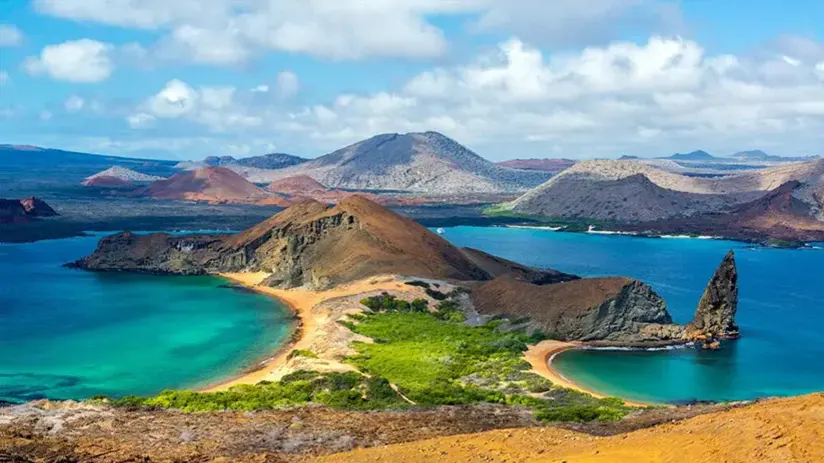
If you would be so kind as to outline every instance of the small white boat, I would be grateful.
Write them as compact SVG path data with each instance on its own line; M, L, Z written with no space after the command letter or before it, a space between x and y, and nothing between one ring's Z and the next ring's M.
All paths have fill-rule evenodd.
M444 234L445 232L446 231L442 228L437 228L436 232L439 234Z

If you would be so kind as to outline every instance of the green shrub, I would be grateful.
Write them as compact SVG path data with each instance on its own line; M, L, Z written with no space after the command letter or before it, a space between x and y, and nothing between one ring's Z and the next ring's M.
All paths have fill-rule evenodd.
M426 288L425 293L430 297L436 300L441 301L446 300L448 296L444 293L440 291L431 289L432 288Z
M288 353L287 360L290 360L296 357L317 358L319 356L310 350L296 349Z

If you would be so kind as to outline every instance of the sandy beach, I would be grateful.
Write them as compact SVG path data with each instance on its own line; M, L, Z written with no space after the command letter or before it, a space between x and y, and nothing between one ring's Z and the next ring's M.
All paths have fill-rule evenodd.
M353 366L340 362L341 354L345 354L351 341L369 342L371 340L359 336L338 325L338 321L348 314L359 312L358 304L350 301L337 307L329 302L374 291L403 291L413 297L425 297L421 289L407 285L396 277L391 275L378 276L347 284L325 291L313 291L301 289L284 290L259 285L270 274L261 273L243 273L221 274L220 276L253 290L275 297L290 307L300 321L300 325L291 342L281 347L262 367L221 383L204 388L208 392L221 391L240 384L255 384L263 380L276 381L286 374L304 367L319 371L355 371ZM317 359L289 358L289 354L295 350L309 350L319 355Z
M532 371L537 374L546 378L556 385L589 394L597 398L606 398L607 396L598 392L581 386L565 378L552 367L549 360L555 355L567 350L580 346L580 343L546 340L534 345L530 346L524 355L525 360L532 366ZM626 405L641 407L653 405L653 404L625 400Z

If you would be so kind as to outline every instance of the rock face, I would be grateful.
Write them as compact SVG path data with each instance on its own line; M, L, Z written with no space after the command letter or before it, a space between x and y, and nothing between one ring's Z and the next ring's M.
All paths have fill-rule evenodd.
M30 197L21 200L15 199L0 199L0 224L25 223L37 218L48 217L52 217L60 215L44 201L35 197Z
M596 278L578 279L549 285L536 285L508 276L503 276L474 288L471 295L476 310L483 315L506 315L511 318L528 318L527 326L559 340L596 341L627 345L674 342L679 341L684 328L673 324L663 299L643 282L626 278Z
M740 336L739 329L735 322L738 305L738 275L733 251L730 251L725 257L710 281L701 299L693 321L687 327L688 336L697 340L715 341L721 339L734 339Z
M498 166L442 134L434 132L399 134L382 134L346 147L316 159L288 168L270 171L245 171L249 178L258 183L275 181L283 178L306 175L328 187L358 190L388 190L421 193L431 195L444 195L448 194L521 192L541 184L550 177L551 173L510 169Z

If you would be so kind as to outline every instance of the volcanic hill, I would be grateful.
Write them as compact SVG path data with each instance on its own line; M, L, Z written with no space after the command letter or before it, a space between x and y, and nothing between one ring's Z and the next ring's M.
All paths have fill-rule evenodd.
M313 160L295 166L273 171L243 171L253 182L260 183L301 175L309 176L327 187L360 190L388 190L440 195L483 192L484 193L521 192L541 184L552 175L545 172L517 170L498 166L442 134L434 132L400 134L382 134L359 142Z
M220 167L208 167L190 171L179 173L168 179L155 181L145 188L139 191L139 195L158 199L168 199L216 202L251 202L264 199L270 196L263 190L228 168Z
M134 185L132 183L151 182L165 179L162 177L144 174L122 166L114 166L110 168L88 177L81 183L83 186L115 188L122 187L128 187Z

